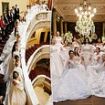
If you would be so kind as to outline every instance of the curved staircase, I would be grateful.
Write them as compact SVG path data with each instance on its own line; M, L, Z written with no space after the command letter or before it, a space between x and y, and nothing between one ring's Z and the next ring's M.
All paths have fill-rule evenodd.
M47 77L50 77L50 70L49 70L49 64L48 64L49 63L49 59L42 59L41 62L42 62L42 60L43 60L44 63L44 65L42 63L39 63L40 61L37 63L36 67L30 71L29 77L30 77L31 80L33 80L35 77L37 77L38 75L46 75ZM47 63L46 63L47 62ZM39 64L38 63L39 63Z
M40 45L35 45L27 49L26 50L26 63L30 57L35 51L36 49L40 47Z
M50 20L51 16L51 11L43 11L45 12L40 12L34 15L33 19L26 23L25 25L25 29L24 29L22 34L21 35L21 41L20 43L21 47L20 45L21 50L20 52L21 56L22 68L24 70L23 72L24 78L25 76L27 83L26 81L27 88L29 92L30 93L30 97L33 103L33 105L35 105L35 102L39 103L39 101L34 93L33 87L30 87L31 83L29 79L28 81L27 79L29 75L27 72L29 71L27 61L28 63L28 59L31 57L32 53L34 53L37 49L39 47L37 44L37 46L35 45L31 47L28 49L27 48L27 43L31 36L34 32L36 30L39 28L41 28L45 26L46 27L50 27L50 22L51 18ZM32 76L31 79L35 79L35 76L33 75L34 76L30 75ZM42 17L38 18L39 16L39 14L41 14L40 16ZM43 19L43 16L47 16L47 18L44 17ZM31 94L32 92L33 94L32 96ZM29 84L30 82L30 86Z
M34 84L32 84L32 82L29 78L28 69L26 61L26 59L28 60L32 54L33 53L36 51L39 46L40 45L35 45L31 47L31 48L27 50L26 47L27 49L27 44L28 40L31 36L33 32L34 31L38 29L39 28L46 27L50 27L51 13L51 11L39 11L39 12L35 14L33 13L34 18L33 16L32 20L24 22L23 24L18 24L20 25L20 29L24 29L19 31L18 29L20 36L20 44L19 48L21 49L20 52L22 67L24 79L26 92L27 92L30 99L32 103L32 105L39 105L39 100L38 100L34 90L33 88ZM0 40L0 54L1 54L6 43L6 39L5 42L1 42ZM42 70L41 73L37 73L39 74L43 74ZM8 55L8 57L10 53L11 54L10 50ZM35 77L35 75L33 78L34 81ZM49 72L48 76L50 74ZM26 53L26 57L25 55ZM12 49L12 46L11 47Z

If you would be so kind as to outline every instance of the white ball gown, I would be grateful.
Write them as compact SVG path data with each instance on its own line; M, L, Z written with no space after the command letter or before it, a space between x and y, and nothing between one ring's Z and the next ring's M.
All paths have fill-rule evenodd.
M72 60L68 60L66 64L65 70L64 71L59 81L58 80L58 84L56 84L53 88L53 98L54 102L56 102L68 100L73 100L84 99L90 96L91 95L90 90L87 83L88 83L87 78L87 74L85 70L85 68L82 64L74 63L76 62Z

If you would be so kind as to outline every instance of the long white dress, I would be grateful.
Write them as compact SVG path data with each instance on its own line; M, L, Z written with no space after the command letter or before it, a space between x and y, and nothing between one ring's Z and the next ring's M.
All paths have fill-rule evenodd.
M90 87L91 91L91 94L99 97L104 97L105 99L105 63L99 63L96 65L91 65L87 67L88 75L88 83Z
M53 85L56 84L56 83L59 79L63 71L63 63L59 53L60 51L60 47L55 45L51 45L50 50L51 54L50 55L50 61L51 71L52 83Z
M69 54L69 50L72 50L72 48L68 46L64 47L62 47L62 48L59 54L60 54L61 59L63 63L63 66L69 57L68 52Z
M6 99L6 105L26 105L26 93L24 87L24 80L22 70L20 67L15 67L13 71L15 71L19 73L19 78L20 76L21 80L19 84L20 85L14 85L13 82L13 78L12 80L13 75L11 75L11 79L7 89L8 93L7 94L7 99L6 97L7 101Z
M3 49L3 51L0 57L2 60L5 60L11 52L12 50L12 46L13 48L14 43L16 40L15 36L14 35L14 31L13 31L10 36L5 45Z
M51 72L53 78L55 76L60 77L63 71L63 63L62 59L61 54L63 47L62 42L62 38L60 37L55 37L52 39L56 42L55 43L54 45L51 45L50 50L51 53L50 58L51 69L52 73Z
M14 51L12 56L11 52L5 60L4 65L4 69L3 67L5 75L4 78L7 83L9 78L9 77L12 72L14 68L14 56L16 55L20 57L20 52L18 51Z
M81 50L82 50L81 56L83 56L86 68L89 64L90 66L92 62L91 60L93 59L91 59L93 55L92 56L94 49L93 51L93 46L89 44L84 44L86 45L83 45Z
M59 81L58 82L54 88L53 86L53 98L54 102L56 102L68 100L73 100L84 99L90 96L91 95L90 90L87 84L88 83L87 78L87 74L85 70L85 67L81 64L76 63L72 60L68 60L64 71Z

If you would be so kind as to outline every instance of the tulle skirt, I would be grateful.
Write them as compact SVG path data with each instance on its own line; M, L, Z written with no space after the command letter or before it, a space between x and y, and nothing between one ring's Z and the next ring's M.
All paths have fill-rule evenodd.
M88 86L87 81L88 83L87 78L87 74L83 66L81 65L79 66L77 67L79 68L75 68L69 69L64 71L61 77L61 78L56 86L53 87L53 98L54 102L56 102L68 100L73 100L84 99L90 96L91 95L90 90L90 88Z
M88 85L89 85L91 90L91 94L99 97L105 97L105 72L103 68L101 66L97 66L96 68L96 65L94 69L94 66L89 66L87 67L88 75Z

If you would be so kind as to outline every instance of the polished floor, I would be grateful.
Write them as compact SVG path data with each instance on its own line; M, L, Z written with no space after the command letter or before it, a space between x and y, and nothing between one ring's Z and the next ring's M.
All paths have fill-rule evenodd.
M105 105L105 98L101 98L93 96L89 97L88 99L75 101L67 101L54 103L54 105Z

